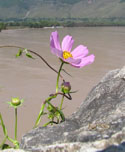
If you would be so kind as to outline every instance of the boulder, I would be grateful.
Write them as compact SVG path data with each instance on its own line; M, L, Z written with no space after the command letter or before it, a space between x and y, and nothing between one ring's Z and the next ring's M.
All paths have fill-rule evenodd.
M37 128L30 131L22 137L20 146L22 149L34 152L125 152L125 67L121 68L123 69L118 69L111 71L105 75L102 79L90 92L85 100L81 105L76 112L71 115L66 121L58 125Z
M27 152L29 151L25 151L20 149L12 149L14 148L10 149L0 150L0 152Z

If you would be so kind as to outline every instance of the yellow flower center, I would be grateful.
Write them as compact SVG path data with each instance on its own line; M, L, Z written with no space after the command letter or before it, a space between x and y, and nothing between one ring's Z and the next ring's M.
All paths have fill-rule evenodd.
M70 58L71 57L72 58L73 57L71 53L67 51L63 51L63 58L66 59Z

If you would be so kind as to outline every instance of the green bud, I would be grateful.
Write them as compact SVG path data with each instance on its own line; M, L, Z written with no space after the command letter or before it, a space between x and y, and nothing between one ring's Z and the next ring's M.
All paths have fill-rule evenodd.
M13 106L19 106L21 104L21 100L18 98L12 98L11 102Z
M21 100L18 98L12 98L10 102L7 103L12 107L17 108L19 106L21 106L24 101L22 98Z
M61 91L64 93L69 93L71 89L71 87L70 82L66 82L64 81L61 86Z

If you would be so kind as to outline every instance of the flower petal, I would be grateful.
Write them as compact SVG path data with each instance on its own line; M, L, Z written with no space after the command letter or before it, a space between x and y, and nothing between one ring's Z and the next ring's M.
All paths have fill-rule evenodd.
M83 58L80 64L72 64L74 67L79 68L83 67L94 62L95 56L93 54L89 56Z
M72 64L76 65L80 64L81 60L82 59L77 59L69 58L65 60L63 58L64 61L70 63L72 66Z
M63 52L62 51L55 48L51 47L51 52L60 58L64 57L63 56Z
M50 37L50 46L59 50L61 50L59 39L58 32L56 30L54 33L53 31Z
M89 52L86 46L80 45L76 47L71 53L74 59L75 58L82 58L86 56Z
M70 52L72 48L74 41L72 38L73 37L68 35L64 37L62 43L62 50L65 51L69 51Z

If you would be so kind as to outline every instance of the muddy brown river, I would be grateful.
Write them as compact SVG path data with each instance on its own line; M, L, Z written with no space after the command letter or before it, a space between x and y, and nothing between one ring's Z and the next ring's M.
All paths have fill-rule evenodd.
M8 134L12 137L14 137L14 109L10 107L7 103L12 97L16 97L23 98L24 100L23 106L18 108L18 139L20 140L22 135L32 128L34 124L42 103L51 93L55 93L56 83L56 78L57 74L50 69L37 57L33 60L23 56L19 58L15 58L15 54L17 53L17 49L13 48L2 48L0 51L0 112L1 112L6 126L8 130ZM94 63L80 69L75 68L69 65L64 66L65 70L73 76L71 77L62 72L62 74L66 80L71 82L72 87L72 91L78 90L78 92L72 95L72 100L70 101L66 99L63 106L65 115L68 117L78 108L94 85L96 85L103 76L110 70L123 67L125 64L125 27L84 27L82 28L59 28L58 30L61 41L64 36L68 34L72 35L75 40L74 47L80 44L86 45L90 51L90 54L95 54L96 58ZM45 58L49 63L53 67L58 70L60 64L59 59L50 53L49 39L51 32L57 29L16 29L14 30L5 30L0 33L0 45L16 45L31 49L37 52ZM3 136L2 129L0 126L0 142ZM56 103L56 105L61 102L59 97L57 100L51 101ZM44 123L46 119L43 118L40 125Z

